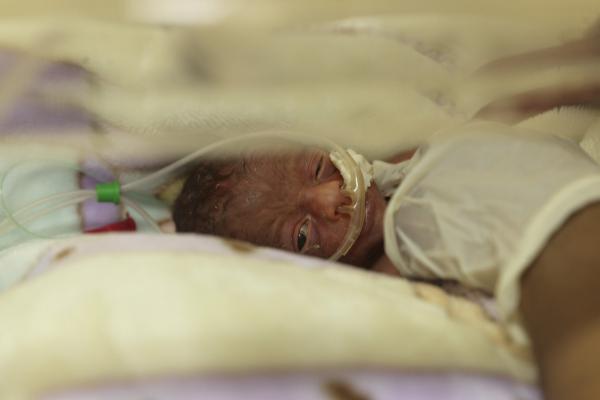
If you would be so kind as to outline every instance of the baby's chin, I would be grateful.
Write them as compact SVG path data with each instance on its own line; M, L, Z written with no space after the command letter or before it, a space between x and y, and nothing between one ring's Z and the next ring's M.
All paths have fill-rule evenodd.
M374 183L367 191L366 204L366 215L365 224L361 233L354 245L346 256L343 257L340 261L361 267L368 268L374 264L384 253L383 240L383 221L386 205L386 201Z

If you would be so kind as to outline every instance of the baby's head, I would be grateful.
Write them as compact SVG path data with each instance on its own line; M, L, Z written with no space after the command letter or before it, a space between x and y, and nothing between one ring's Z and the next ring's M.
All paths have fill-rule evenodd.
M349 224L349 216L339 212L339 207L349 204L350 200L341 191L343 180L337 169L330 160L327 152L316 149L249 154L242 157L217 159L200 163L188 178L174 205L173 216L177 231L212 234L247 241L258 245L278 248L325 258L330 257L342 243ZM365 225L355 244L342 261L359 266L367 266L376 260L383 252L383 230L382 225L385 201L374 185L367 192Z

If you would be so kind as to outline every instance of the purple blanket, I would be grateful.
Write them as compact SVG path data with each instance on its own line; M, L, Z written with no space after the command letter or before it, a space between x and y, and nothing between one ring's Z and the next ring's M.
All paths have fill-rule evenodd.
M127 399L172 400L366 400L541 400L538 392L533 388L505 380L489 377L455 373L435 374L417 374L406 372L385 372L347 371L341 370L328 372L314 373L303 372L297 373L258 374L245 376L207 376L191 378L169 379L157 379L145 381L108 385L92 388L85 388L43 396L38 400L123 400Z

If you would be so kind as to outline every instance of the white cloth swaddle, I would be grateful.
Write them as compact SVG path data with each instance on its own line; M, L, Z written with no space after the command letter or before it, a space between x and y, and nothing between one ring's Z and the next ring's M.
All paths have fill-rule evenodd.
M541 250L550 237L572 213L592 202L600 200L600 168L575 142L552 136L545 136L494 123L477 122L458 128L459 135L438 135L426 146L422 148L402 170L406 175L390 201L385 216L385 251L402 275L409 277L452 279L473 287L481 288L496 295L501 314L508 322L513 338L521 342L526 340L519 325L516 312L519 302L519 278Z

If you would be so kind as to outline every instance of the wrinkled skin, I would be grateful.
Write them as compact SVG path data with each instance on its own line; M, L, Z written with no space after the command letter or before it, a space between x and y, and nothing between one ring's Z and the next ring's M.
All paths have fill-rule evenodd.
M272 156L248 156L243 161L244 172L239 179L231 179L221 184L229 187L234 195L233 199L217 207L221 226L227 227L226 235L258 244L325 258L331 256L341 244L348 228L350 216L340 212L338 208L351 202L341 191L343 181L341 175L330 160L326 152L314 149ZM383 254L383 215L387 204L374 184L367 191L365 224L359 238L346 256L341 261L358 266L369 267Z

